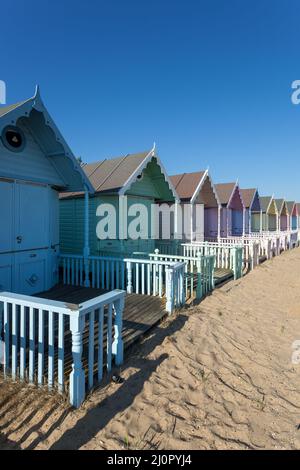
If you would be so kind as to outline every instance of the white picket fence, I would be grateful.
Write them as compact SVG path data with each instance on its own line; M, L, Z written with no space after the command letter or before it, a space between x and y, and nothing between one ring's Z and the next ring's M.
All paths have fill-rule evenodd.
M84 399L87 391L102 380L104 368L108 371L112 369L113 358L116 365L120 365L123 361L122 320L126 292L115 290L78 305L74 305L33 297L4 292L0 293L0 336L4 351L1 361L5 377L11 376L13 380L17 379L41 386L46 386L50 389L57 388L60 392L64 391L66 386L65 379L69 376L69 399L71 404L78 408ZM67 376L68 368L66 361L70 362L71 356L71 367ZM87 349L87 354L83 357L83 348Z
M186 299L195 297L198 301L214 289L214 274L215 256L201 256L199 252L196 257L177 255L173 255L161 253L156 248L155 253L149 254L150 259L167 262L171 261L179 263L183 262L185 266L184 273L184 279L185 297Z
M183 256L188 257L197 257L200 252L201 256L215 256L215 268L219 269L223 269L232 270L234 275L234 279L242 278L243 272L243 247L241 246L227 244L227 245L216 242L195 242L191 243L186 243L182 244L183 252Z
M184 290L183 286L185 265L183 262L165 261L158 260L129 258L113 257L91 256L89 259L89 266L91 287L108 290L117 289L126 289L127 293L133 293L152 296L166 297L166 308L167 312L172 313L176 308L180 308L185 303ZM63 280L64 284L76 285L80 286L84 285L84 265L83 256L67 254L63 254L61 257L63 272Z
M224 246L228 245L237 246L243 246L243 257L244 269L249 270L253 270L259 263L260 251L259 240L253 239L238 236L238 237L219 238L217 243Z

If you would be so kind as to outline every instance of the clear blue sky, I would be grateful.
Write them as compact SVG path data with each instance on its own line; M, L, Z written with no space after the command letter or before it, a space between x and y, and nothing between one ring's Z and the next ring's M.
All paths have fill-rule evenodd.
M262 194L273 193L287 198L300 200L300 107L291 104L291 82L300 78L300 4L299 0L107 0L51 0L16 0L2 3L0 12L1 56L0 78L7 82L7 101L11 103L32 96L36 82L40 84L43 100L74 152L87 162L147 149L156 141L159 153L169 173L196 171L208 166L216 183L239 179L242 187L257 186Z

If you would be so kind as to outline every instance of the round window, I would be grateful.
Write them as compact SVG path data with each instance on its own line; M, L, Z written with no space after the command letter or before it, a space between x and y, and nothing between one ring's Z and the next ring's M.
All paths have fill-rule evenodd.
M3 129L3 130L1 138L3 143L9 150L17 152L21 152L24 149L25 145L25 138L24 134L20 128L13 126L8 126Z

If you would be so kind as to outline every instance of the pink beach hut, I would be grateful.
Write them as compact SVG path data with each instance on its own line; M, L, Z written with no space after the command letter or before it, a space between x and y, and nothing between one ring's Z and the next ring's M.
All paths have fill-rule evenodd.
M239 187L238 182L234 183L228 183L216 184L215 187L221 204L220 219L220 237L240 236L244 234L245 228L245 207Z
M218 234L218 225L220 204L216 190L208 170L196 172L179 174L169 177L180 199L181 206L189 206L189 232L188 240L202 241L209 238L217 238ZM186 233L182 226L181 233Z
M277 207L278 215L278 229L281 231L285 231L289 230L289 213L286 201L283 199L275 199L275 203Z

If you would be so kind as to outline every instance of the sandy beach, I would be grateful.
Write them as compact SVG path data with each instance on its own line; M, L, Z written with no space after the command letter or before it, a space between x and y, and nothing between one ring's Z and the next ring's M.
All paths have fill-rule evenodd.
M125 381L121 384L107 383L90 395L80 410L71 410L63 398L32 387L0 381L0 448L45 449L300 449L300 365L292 363L292 343L300 338L300 249L297 248L265 263L240 280L230 282L216 290L199 305L185 309L174 318L165 320L130 351L120 372Z

